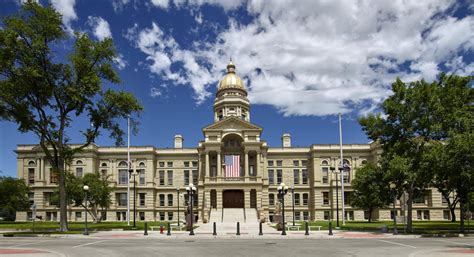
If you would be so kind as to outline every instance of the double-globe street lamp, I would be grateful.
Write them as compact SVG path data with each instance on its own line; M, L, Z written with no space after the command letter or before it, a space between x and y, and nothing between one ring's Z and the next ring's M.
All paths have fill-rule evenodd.
M83 188L85 195L85 227L83 235L89 235L88 229L87 218L87 211L88 213L87 207L88 195L87 195L89 188L89 186L88 185L84 185Z
M196 187L191 183L186 189L188 196L190 207L190 231L189 235L194 235L194 231L193 227L194 217L193 206L194 198L196 191Z
M133 175L133 228L136 228L136 179L135 181L136 172L134 172L134 170L130 168L129 171L129 180L132 175Z
M277 187L278 193L278 194L281 198L282 208L282 231L281 235L286 235L285 220L285 212L284 197L288 192L288 186L287 186L283 183L282 182L278 188Z
M393 217L393 235L397 235L398 233L396 219L396 200L396 191L395 193L396 184L392 182L390 184L391 194L392 192L393 206L393 211L392 209Z
M335 182L336 180L336 227L339 227L339 204L338 187L338 173L335 168L336 167L330 167L331 172L335 173L336 177ZM343 168L341 166L338 170L342 172ZM332 216L333 210L331 210L331 216ZM333 205L331 203L331 209ZM332 186L332 183L331 184Z

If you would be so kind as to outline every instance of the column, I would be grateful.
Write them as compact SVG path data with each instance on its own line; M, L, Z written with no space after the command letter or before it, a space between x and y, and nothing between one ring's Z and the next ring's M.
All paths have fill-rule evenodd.
M249 209L250 207L250 189L245 189L244 192L244 204L245 208Z
M223 207L223 190L221 189L217 189L216 192L216 197L217 207L218 209L222 209Z
M248 172L248 166L249 168L248 162L249 158L248 157L248 151L245 151L245 155L244 168L244 176L248 176L249 175Z
M256 159L255 172L256 176L261 176L260 172L261 158L261 153L257 153L256 155Z
M216 166L217 171L215 172L217 172L217 176L223 176L222 174L221 167L222 169L221 157L221 153L219 150L217 153L217 168Z
M205 163L206 161L205 166L205 172L204 177L209 176L210 176L210 167L209 158L210 160L209 156L209 152L206 151L206 154L205 159L206 157Z

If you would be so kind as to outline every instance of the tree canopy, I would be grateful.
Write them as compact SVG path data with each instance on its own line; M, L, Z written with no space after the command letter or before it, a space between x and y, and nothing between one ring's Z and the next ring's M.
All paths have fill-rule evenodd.
M29 188L26 184L24 180L15 178L2 176L0 179L0 216L6 220L14 221L16 216L16 211L24 211L29 209L29 201L28 196Z

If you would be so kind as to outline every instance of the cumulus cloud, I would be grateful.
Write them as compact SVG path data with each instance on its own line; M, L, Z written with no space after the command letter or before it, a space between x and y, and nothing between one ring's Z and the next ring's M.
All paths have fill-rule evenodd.
M161 96L162 93L161 92L158 88L154 87L153 87L151 88L150 89L150 93L149 95L153 98L160 96Z
M115 12L121 12L123 10L124 6L125 6L131 1L129 0L112 0L112 5Z
M122 70L127 66L128 62L124 60L124 56L123 55L119 53L114 59L115 60L113 60L119 70Z
M156 22L145 28L134 27L129 30L128 37L147 56L148 66L151 72L182 85L189 85L194 89L198 104L210 96L222 75L230 55L237 66L237 73L243 77L248 87L250 100L255 104L264 104L274 106L285 115L316 115L320 116L353 112L363 114L373 111L390 93L390 84L398 77L406 81L420 79L433 80L440 71L443 63L450 71L469 72L474 65L459 57L474 50L474 16L458 18L451 15L458 4L454 1L442 1L432 0L407 2L390 0L370 1L298 1L298 5L288 1L214 1L210 0L176 1L172 3L178 7L188 5L192 7L207 4L217 5L228 11L243 6L254 20L245 24L231 18L226 29L219 32L216 40L211 42L195 42L189 47L180 46L169 33L165 33ZM158 6L165 9L169 7L171 1L151 1Z
M112 35L109 24L106 20L101 17L97 17L89 16L87 22L88 25L92 27L92 30L95 37L101 41L108 37L112 38Z
M65 26L68 33L72 34L73 30L71 26L71 22L78 19L77 15L74 8L76 1L77 0L51 0L51 2L56 10L62 14L62 18L64 26Z

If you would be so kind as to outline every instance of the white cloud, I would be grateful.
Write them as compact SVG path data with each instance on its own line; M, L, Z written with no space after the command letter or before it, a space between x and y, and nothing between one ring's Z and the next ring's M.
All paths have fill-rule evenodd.
M150 71L176 83L190 86L195 90L197 102L201 102L211 95L222 75L229 56L233 57L237 67L237 73L246 80L251 103L273 105L285 115L328 115L355 111L360 114L370 112L390 94L390 84L398 77L407 81L423 78L433 80L439 72L441 64L447 62L447 67L454 71L469 72L474 64L459 60L459 56L474 49L474 17L468 16L461 19L453 17L451 8L456 5L456 1L398 1L390 0L368 1L298 1L298 5L290 1L215 1L198 0L194 1L173 1L177 7L210 4L221 6L225 10L231 10L243 5L254 19L250 23L242 24L231 18L227 29L219 33L215 43L195 41L189 49L179 45L170 34L164 33L156 22L149 28L141 29L135 26L129 38L147 57ZM177 68L175 64L182 64L182 68ZM166 1L165 10L171 3Z
M97 17L89 16L88 19L87 24L92 27L93 33L97 39L101 41L108 37L112 38L112 33L111 33L109 24L106 20L101 17Z
M123 70L127 65L128 64L127 61L124 60L124 56L122 54L118 54L114 59L113 62L114 60L114 62L117 66L119 70Z
M71 26L71 22L77 19L78 19L77 15L74 8L76 0L51 0L51 2L56 10L62 14L62 18L64 26L65 26L68 33L72 34L73 30Z
M151 2L154 6L159 7L165 9L167 9L169 5L169 0L151 0Z
M162 95L161 91L159 91L161 90L155 87L151 87L153 88L150 88L150 93L149 95L153 98L157 97Z
M112 5L114 9L115 12L119 12L123 10L124 6L125 6L131 1L129 0L112 0Z

